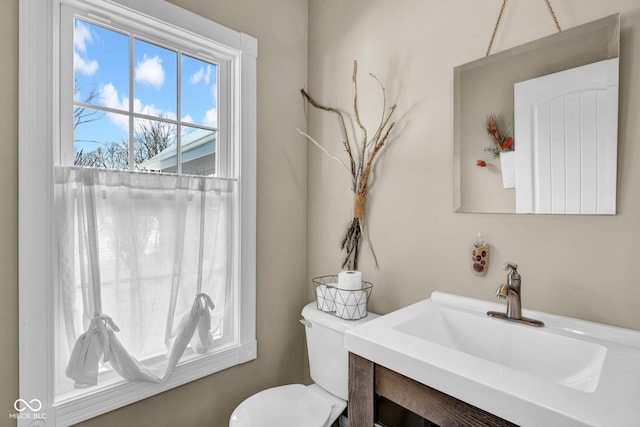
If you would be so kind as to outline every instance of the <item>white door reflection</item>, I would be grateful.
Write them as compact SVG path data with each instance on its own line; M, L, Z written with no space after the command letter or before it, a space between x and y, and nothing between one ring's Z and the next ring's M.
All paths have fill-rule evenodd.
M616 214L618 78L618 58L613 58L514 84L514 107L516 151L516 213L586 214Z

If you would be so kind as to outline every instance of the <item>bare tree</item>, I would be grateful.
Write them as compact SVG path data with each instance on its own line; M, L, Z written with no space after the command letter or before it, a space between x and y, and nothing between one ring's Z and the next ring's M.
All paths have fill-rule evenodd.
M74 106L74 130L81 124L92 122L100 119L105 115L102 111L91 109L87 109L86 107L78 106ZM99 92L97 89L95 80L94 82L93 80L91 89L87 97L83 102L88 104L92 103L99 96ZM80 81L77 76L74 79L74 87L77 88L80 86Z
M176 128L174 125L160 121L143 120L138 122L134 135L134 151L133 155L134 159L134 164L138 165L147 160L155 156L175 143L176 137ZM128 140L123 140L119 142L113 142L102 145L91 151L77 150L75 154L74 165L79 166L98 167L116 169L128 169L129 165L129 160L128 156L129 148Z
M141 163L157 155L176 142L176 126L163 121L142 120L137 123L134 135L134 161L136 165Z
M104 146L100 146L92 151L85 152L81 149L75 152L74 165L81 166L118 169L128 169L128 147L126 142L116 143L118 142L112 142Z

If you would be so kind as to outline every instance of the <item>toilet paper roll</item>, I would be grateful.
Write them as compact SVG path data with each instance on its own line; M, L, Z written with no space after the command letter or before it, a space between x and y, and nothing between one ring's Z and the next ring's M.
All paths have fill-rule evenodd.
M345 319L352 320L361 319L367 315L367 296L366 291L360 290L355 290L357 291L337 289L335 296L335 312L337 316Z
M356 290L360 290L362 287L362 274L358 271L349 270L340 272L338 276L338 289Z
M320 285L316 287L316 295L317 307L322 311L330 311L328 305L325 295L327 293L326 289L326 285Z
M328 285L320 285L316 287L316 294L317 306L321 311L330 312L335 312L335 298L336 294L335 283L332 283Z
M337 287L337 283L331 283L327 285L325 296L326 302L327 300L328 311L333 312L335 311L335 302Z

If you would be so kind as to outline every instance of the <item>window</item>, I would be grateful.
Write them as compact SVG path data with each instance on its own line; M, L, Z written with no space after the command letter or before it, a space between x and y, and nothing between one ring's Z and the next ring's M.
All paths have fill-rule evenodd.
M108 26L90 17L79 16L79 12L64 7L62 26L73 22L73 92L65 92L62 98L73 95L73 145L71 139L61 141L62 160L83 166L205 175L216 174L216 140L219 133L218 102L220 97L224 107L230 101L225 90L218 94L218 81L224 86L230 79L228 62L225 57L216 58L209 54L203 59L190 43L183 47L174 40L168 40L161 44L140 30L128 31L124 25L118 26L112 22ZM61 54L66 61L72 41L63 38ZM63 111L68 114L69 110L63 105ZM62 117L65 124L70 119Z
M44 418L53 425L70 425L256 357L255 324L255 199L256 65L257 45L255 39L219 25L165 2L142 0L48 0L40 2L20 0L20 108L19 177L20 207L20 398L30 403L35 398L43 405L35 412L20 412L20 425ZM83 166L82 171L118 170L148 179L185 175L183 182L200 179L215 183L215 191L225 193L224 205L216 201L216 212L228 212L228 243L224 266L215 266L228 272L227 307L217 320L212 347L203 354L187 349L173 372L161 381L127 381L111 370L110 364L101 364L96 386L76 390L63 371L70 354L67 330L68 297L63 295L58 277L64 273L58 258L62 251L56 234L54 180L64 166ZM140 223L133 228L145 236L138 253L153 257L165 249L170 238L157 226L156 207L165 203L162 197L139 204L150 211L135 214ZM167 357L165 347L156 343L130 351L150 370ZM116 239L101 237L100 262L114 266L123 265L123 251L110 249L107 243ZM102 303L116 307L128 301L112 288L104 291ZM102 287L131 281L128 274L103 276ZM136 339L123 330L120 340L132 346ZM125 200L108 206L113 211L133 205ZM165 313L153 313L143 321L152 323ZM153 277L142 280L149 287ZM82 308L73 315L81 317Z

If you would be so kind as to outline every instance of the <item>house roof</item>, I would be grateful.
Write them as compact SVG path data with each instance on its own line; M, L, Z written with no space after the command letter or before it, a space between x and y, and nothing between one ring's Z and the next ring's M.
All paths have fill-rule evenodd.
M184 136L181 141L182 143L182 162L183 164L199 158L214 154L216 150L217 131L198 129ZM146 160L139 165L140 169L159 171L175 168L177 164L177 146L174 144L151 158Z

